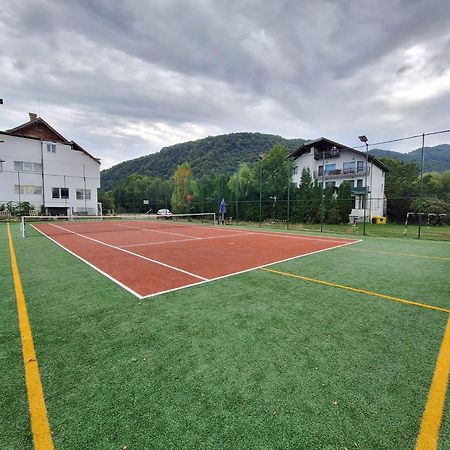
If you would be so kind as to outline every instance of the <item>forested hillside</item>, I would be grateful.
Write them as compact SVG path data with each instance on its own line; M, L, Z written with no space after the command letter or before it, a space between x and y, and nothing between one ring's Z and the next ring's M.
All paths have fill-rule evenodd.
M101 189L105 191L110 190L115 184L119 183L134 173L150 176L158 176L166 179L171 177L179 165L185 162L190 163L194 176L201 177L215 171L225 175L234 173L238 169L240 162L252 162L259 154L269 152L271 148L278 144L283 144L290 150L294 150L306 141L302 139L286 139L276 135L244 132L216 136L178 144L163 148L160 152L123 162L109 169L102 171L101 176Z
M450 144L443 144L432 147L424 147L424 172L430 172L434 171L439 172L450 170ZM408 153L402 153L386 150L376 149L370 150L370 154L378 158L386 158L397 159L404 162L415 162L420 168L421 158L421 148L420 148Z

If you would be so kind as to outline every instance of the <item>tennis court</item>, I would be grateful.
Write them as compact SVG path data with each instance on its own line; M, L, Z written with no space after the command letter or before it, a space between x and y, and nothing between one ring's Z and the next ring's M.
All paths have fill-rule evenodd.
M35 221L30 226L140 298L147 297L193 285L207 282L306 255L354 243L357 240L301 235L290 235L285 233L239 230L221 226L196 222L172 220L147 220L118 217L104 220L57 220L51 223Z

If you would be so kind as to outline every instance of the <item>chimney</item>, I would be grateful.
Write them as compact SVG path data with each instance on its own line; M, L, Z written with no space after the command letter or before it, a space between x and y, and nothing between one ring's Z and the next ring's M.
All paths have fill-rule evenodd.
M37 117L38 117L36 113L29 113L30 122L31 122L37 119Z

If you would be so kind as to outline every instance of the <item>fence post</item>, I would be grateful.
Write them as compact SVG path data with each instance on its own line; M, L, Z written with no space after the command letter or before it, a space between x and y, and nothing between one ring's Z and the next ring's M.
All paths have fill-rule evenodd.
M420 184L419 205L419 218L418 235L418 239L421 239L421 224L422 210L423 188L423 178L424 156L424 149L425 135L423 132L422 137L421 159L420 178Z

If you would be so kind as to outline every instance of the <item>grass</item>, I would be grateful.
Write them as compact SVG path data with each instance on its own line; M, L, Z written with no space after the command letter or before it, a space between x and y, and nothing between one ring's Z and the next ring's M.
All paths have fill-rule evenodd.
M448 315L257 270L215 282L140 301L47 240L37 237L14 241L28 307L54 441L56 449L141 449L145 448L240 449L317 449L413 449ZM272 266L283 271L449 308L450 243L366 237L361 243ZM1 380L0 448L32 448L15 302L8 258L3 258L0 265L3 295L1 302ZM447 405L439 448L449 448L450 409ZM0 225L0 250L7 255L6 227ZM442 258L421 258L404 254Z

